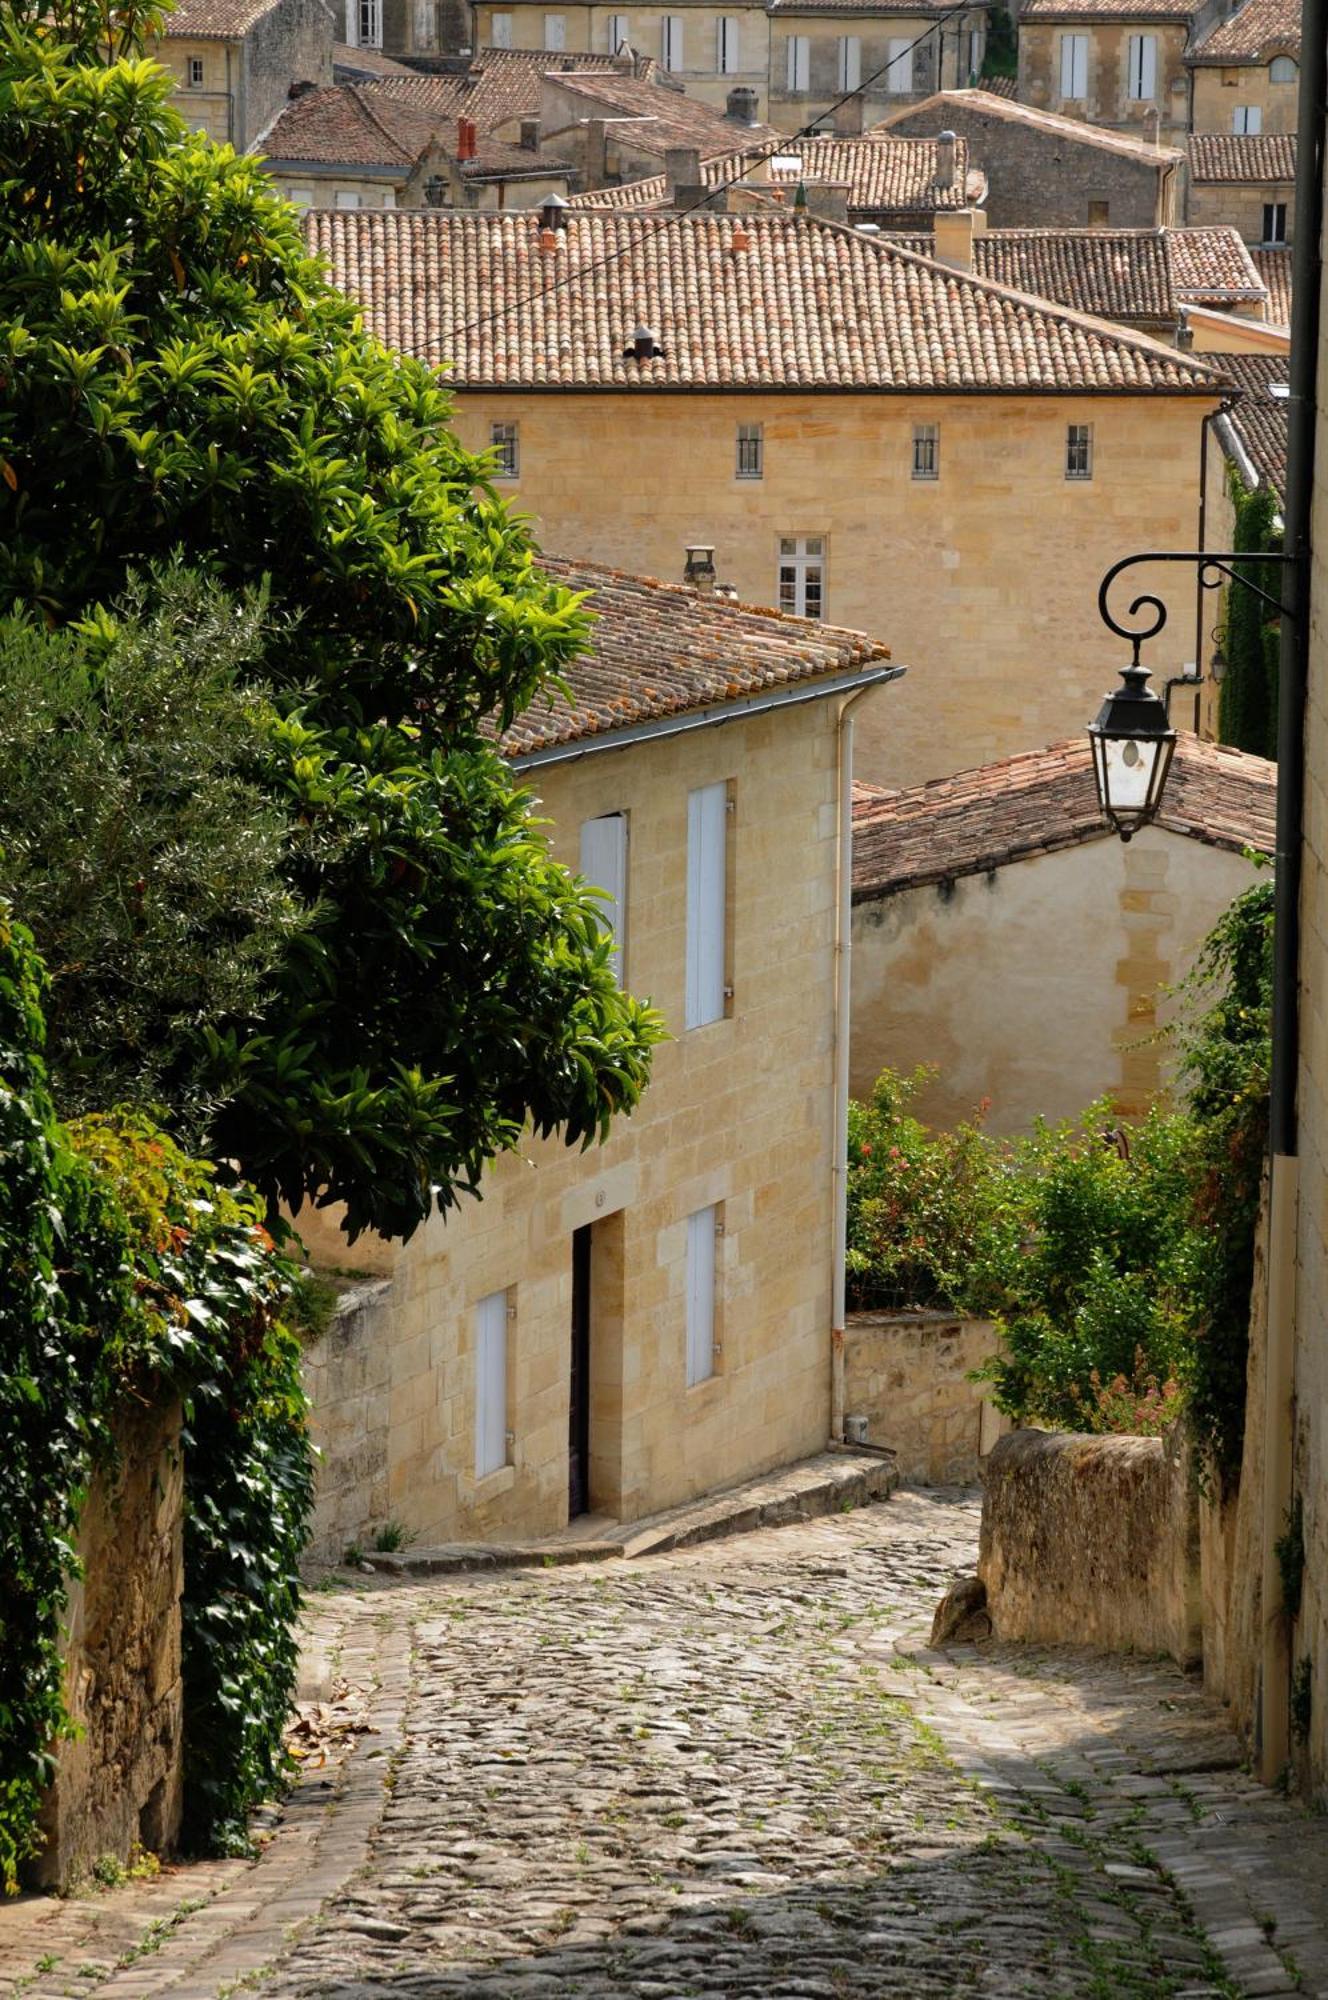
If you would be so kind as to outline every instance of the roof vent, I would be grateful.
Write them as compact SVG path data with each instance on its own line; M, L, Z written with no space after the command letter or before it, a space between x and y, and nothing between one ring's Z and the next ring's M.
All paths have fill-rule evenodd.
M553 191L541 201L540 212L542 228L547 231L557 231L566 227L568 202Z
M735 255L747 252L751 246L751 238L749 232L739 223L733 230L730 241L731 252Z
M954 185L956 176L956 134L951 130L943 130L938 136L936 143L936 166L935 183L938 188L947 189Z
M539 233L539 248L542 255L549 255L556 252L558 245L557 231L544 226Z
M624 357L643 361L664 356L664 351L654 330L639 323L633 330L631 345L624 350Z

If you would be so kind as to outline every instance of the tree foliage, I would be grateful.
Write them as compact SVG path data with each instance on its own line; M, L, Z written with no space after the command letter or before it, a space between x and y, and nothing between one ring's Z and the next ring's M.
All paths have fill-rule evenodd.
M379 347L304 250L293 210L274 197L258 165L183 132L161 71L140 54L152 17L139 0L17 0L0 27L0 605L60 624L96 616L113 651L112 604L131 570L182 555L230 590L262 590L269 611L255 676L282 712L264 760L266 782L289 816L288 879L315 920L293 931L265 1006L199 1025L208 1083L220 1107L209 1140L251 1173L268 1199L346 1201L352 1226L407 1236L437 1201L446 1206L526 1121L585 1144L638 1099L660 1029L654 1014L616 988L590 896L547 860L537 823L492 748L492 736L575 656L589 629L580 601L539 574L530 542L449 430L450 402L428 369Z
M1224 639L1227 668L1219 693L1219 737L1222 742L1273 760L1277 755L1279 659L1279 617L1249 589L1235 582L1227 588ZM1255 553L1279 551L1282 544L1274 525L1277 514L1276 496L1266 486L1249 493L1233 469L1228 479L1235 512L1234 548ZM1276 598L1281 586L1280 569L1274 564L1252 562L1236 565L1239 574Z

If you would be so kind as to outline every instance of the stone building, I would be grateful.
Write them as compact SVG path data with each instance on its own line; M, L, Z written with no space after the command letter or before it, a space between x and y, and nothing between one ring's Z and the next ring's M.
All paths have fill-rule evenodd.
M381 339L430 363L449 363L463 441L500 448L503 486L545 542L575 540L597 561L678 578L689 544L713 545L720 577L745 600L890 633L912 668L880 724L865 716L858 737L862 773L884 784L912 783L1066 734L1102 699L1103 649L1091 615L1099 578L1125 547L1191 547L1196 527L1203 418L1222 401L1223 382L1200 361L1134 332L948 268L860 231L795 214L695 214L662 229L651 214L573 210L557 232L518 218L313 213L308 236Z
M1198 37L1185 59L1190 72L1191 127L1194 132L1251 136L1294 133L1296 127L1300 50L1300 0L1244 0L1244 4Z
M851 1084L854 1097L866 1097L882 1068L938 1067L918 1101L918 1115L939 1126L956 1125L989 1099L988 1129L1000 1134L1029 1131L1037 1118L1071 1118L1097 1096L1109 1095L1125 1118L1141 1117L1170 1076L1168 1050L1156 1037L1167 1016L1167 990L1185 976L1206 933L1256 874L1244 850L1270 855L1275 842L1276 767L1262 760L1182 733L1157 822L1124 845L1104 822L1098 805L1086 736L995 762L931 785L889 794L860 787L854 810ZM1182 722L1187 692L1175 691L1172 712Z
M329 86L333 79L333 17L323 0L184 0L162 18L162 39L149 50L173 76L172 104L192 128L245 152L260 139L282 111L294 86Z
M985 175L988 187L985 205L990 227L1073 227L1158 228L1180 220L1182 153L1128 133L1116 132L1013 101L983 89L945 92L889 115L875 130L901 135L932 136L950 129L966 142L971 165ZM1203 215L1190 220L1224 221L1224 215Z
M1247 243L1264 247L1286 247L1294 240L1294 192L1297 144L1295 134L1244 136L1195 133L1188 142L1186 220L1193 224L1228 222L1238 229Z
M769 150L778 138L773 129L751 118L749 93L731 91L726 108L718 109L667 85L660 76L640 77L629 71L561 71L547 68L540 78L538 152L572 163L580 190L593 190L658 174L671 153L686 153L702 164L731 159L735 171Z
M1155 140L1178 141L1189 129L1189 78L1184 64L1197 0L1026 0L1019 13L1019 94L1022 101L1110 128L1133 130Z
M783 130L794 133L827 116L842 96L861 85L861 92L835 113L835 129L842 134L859 133L872 118L951 86L958 88L977 80L985 55L987 9L984 3L954 13L950 8L920 5L915 0L776 0L770 3L769 120Z
M670 1031L639 1109L588 1152L527 1136L485 1172L481 1198L426 1224L404 1248L356 1242L355 1263L376 1262L387 1282L335 1325L310 1359L316 1433L324 1452L315 1545L331 1554L390 1515L430 1542L550 1534L587 1509L626 1521L823 1448L830 1434L838 1245L834 1164L844 1156L835 1048L848 1020L836 997L848 912L852 702L893 675L885 647L853 634L578 563L546 563L557 582L594 593L591 650L568 671L569 690L519 716L500 743L517 777L537 792L556 856L604 888L623 983L657 1003ZM318 1213L297 1218L307 1241L345 1263L345 1243Z

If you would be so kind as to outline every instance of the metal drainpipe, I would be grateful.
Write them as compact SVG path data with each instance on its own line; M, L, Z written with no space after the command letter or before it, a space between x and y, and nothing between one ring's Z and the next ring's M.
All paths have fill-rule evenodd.
M840 707L838 725L838 833L836 863L835 984L835 1057L833 1102L833 1163L831 1383L830 1438L842 1442L845 1399L845 1355L847 1212L847 1139L850 1054L853 718L850 711L872 688L864 688L850 695Z
M1291 1646L1275 1543L1284 1532L1293 1486L1296 1309L1295 1282L1298 1189L1297 1086L1299 1055L1300 901L1306 695L1310 637L1310 532L1315 470L1316 376L1319 343L1325 118L1328 114L1328 0L1304 0L1296 204L1284 547L1300 559L1282 568L1284 616L1281 620L1272 1069L1270 1097L1270 1194L1260 1607L1262 1635L1258 1736L1259 1775L1275 1783L1289 1761Z

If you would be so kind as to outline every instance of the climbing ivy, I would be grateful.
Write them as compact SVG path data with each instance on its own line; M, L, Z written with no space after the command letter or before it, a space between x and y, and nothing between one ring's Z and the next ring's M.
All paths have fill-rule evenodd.
M1279 649L1278 617L1251 591L1236 584L1228 588L1223 643L1228 663L1219 698L1219 740L1252 753L1275 759L1277 752ZM1250 493L1233 468L1227 481L1235 512L1234 549L1254 553L1280 551L1281 538L1274 527L1277 515L1277 497L1265 486ZM1277 565L1251 563L1239 565L1239 573L1262 589L1276 595L1280 584Z
M293 1683L296 1562L311 1499L311 1471L296 1343L279 1318L296 1276L263 1227L255 1197L223 1186L213 1166L191 1159L141 1114L99 1115L65 1127L55 1117L42 1062L44 974L28 935L0 903L0 1436L0 1576L0 1887L13 1892L21 1865L38 1847L37 1815L59 1740L71 1730L62 1699L61 1624L82 1505L93 1471L112 1454L116 1415L126 1404L182 1396L186 1411L185 1722L190 1835L197 1846L235 1848L246 1812L280 1775L280 1731Z

